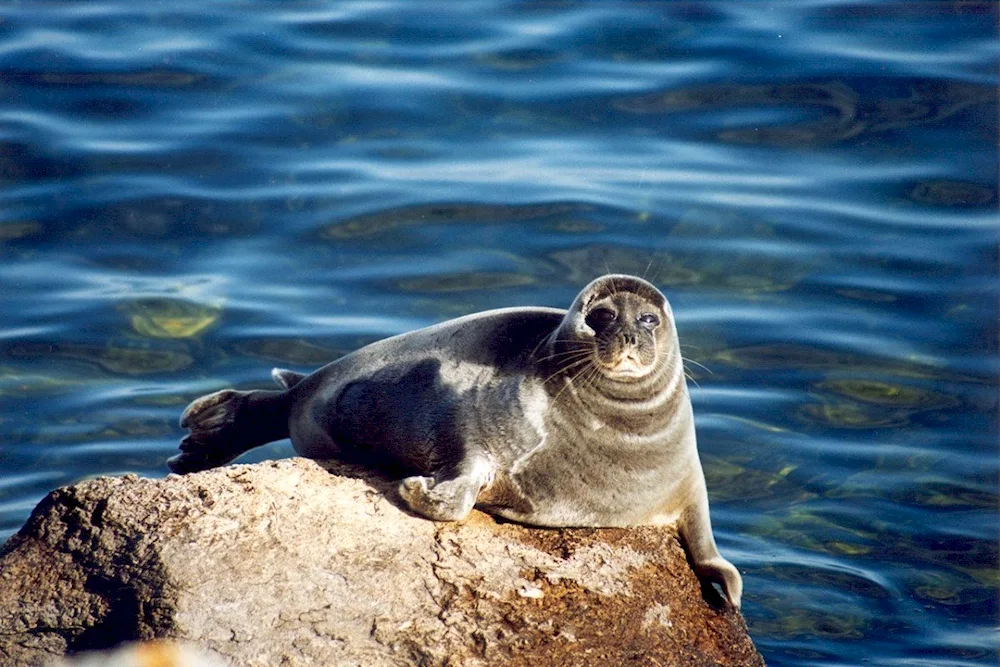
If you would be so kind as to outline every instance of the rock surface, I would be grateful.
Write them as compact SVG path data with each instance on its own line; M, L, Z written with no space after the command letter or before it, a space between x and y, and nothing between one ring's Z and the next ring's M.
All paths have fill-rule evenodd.
M24 527L0 551L0 665L38 665L64 653L105 648L130 640L175 638L209 649L234 666L327 665L438 665L443 667L485 665L763 665L737 612L719 610L707 603L672 531L662 528L544 530L503 523L478 512L461 524L436 524L398 509L388 483L338 464L291 459L155 480L133 476L101 478L54 491L40 503Z

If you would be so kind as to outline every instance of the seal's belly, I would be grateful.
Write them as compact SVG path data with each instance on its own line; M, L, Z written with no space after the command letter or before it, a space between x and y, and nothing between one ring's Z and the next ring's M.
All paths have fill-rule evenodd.
M625 526L649 523L654 516L665 517L676 514L684 503L689 479L690 466L665 454L651 455L647 452L628 453L621 450L578 443L574 446L543 447L497 479L493 488L483 496L494 513L520 522L546 526Z

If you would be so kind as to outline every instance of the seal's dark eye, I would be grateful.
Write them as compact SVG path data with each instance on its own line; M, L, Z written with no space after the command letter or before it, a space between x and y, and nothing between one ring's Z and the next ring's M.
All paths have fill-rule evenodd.
M649 313L644 313L639 316L638 321L641 325L647 328L651 329L656 327L660 322L659 318L655 314Z
M601 331L616 320L616 314L612 311L606 308L596 308L589 313L585 320L587 325L595 331Z

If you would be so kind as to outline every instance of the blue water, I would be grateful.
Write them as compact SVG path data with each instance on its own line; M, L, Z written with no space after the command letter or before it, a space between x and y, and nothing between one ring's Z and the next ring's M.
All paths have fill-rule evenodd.
M997 5L970 1L845 2L840 0L673 2L94 2L7 2L0 5L0 539L10 536L49 489L94 475L134 471L160 477L179 438L178 415L189 399L217 388L266 386L271 365L308 370L372 340L480 309L525 304L566 306L583 283L608 270L652 277L672 301L687 358L718 542L746 576L745 612L752 636L770 665L996 665L998 658L998 392ZM252 453L250 461L293 454L286 441Z

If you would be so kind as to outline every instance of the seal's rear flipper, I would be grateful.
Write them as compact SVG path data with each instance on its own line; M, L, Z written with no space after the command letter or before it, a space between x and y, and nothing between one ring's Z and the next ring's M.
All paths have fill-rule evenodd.
M181 416L180 425L192 431L180 442L180 453L168 459L167 464L172 472L183 474L204 470L226 464L250 449L288 436L289 400L285 391L239 391L227 389L204 396L191 403Z
M308 376L290 370L278 368L273 368L271 372L272 379L280 386L287 390L298 384L303 379Z

